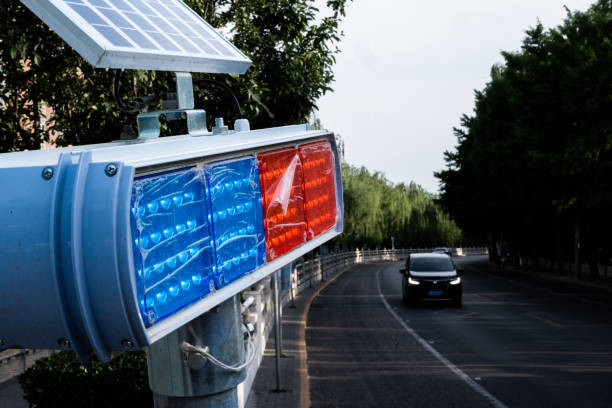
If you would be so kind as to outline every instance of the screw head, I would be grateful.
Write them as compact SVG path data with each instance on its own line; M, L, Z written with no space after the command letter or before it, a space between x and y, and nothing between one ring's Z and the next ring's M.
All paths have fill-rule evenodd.
M118 169L117 165L113 164L108 164L105 169L105 174L109 177L113 177L117 174L118 170Z
M134 344L131 340L125 339L120 343L125 351L129 351L134 349Z
M69 348L71 345L71 343L68 339L62 338L58 340L58 345L63 348Z
M134 343L132 340L124 339L126 340L121 340L121 347L126 351L134 350Z
M54 172L53 168L49 167L48 167L42 170L42 176L44 180L49 180L53 177L54 173Z

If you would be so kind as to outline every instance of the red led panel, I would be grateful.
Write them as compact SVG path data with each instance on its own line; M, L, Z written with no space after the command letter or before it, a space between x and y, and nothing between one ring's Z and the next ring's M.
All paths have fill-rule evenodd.
M308 239L310 240L320 235L330 229L336 224L337 209L336 201L333 157L330 143L327 141L323 141L299 146L299 152L303 168L304 180L304 194L306 218L307 222Z
M273 260L297 247L306 241L306 226L302 185L303 181L301 161L297 149L292 148L263 153L258 155L263 202L264 222L268 260Z

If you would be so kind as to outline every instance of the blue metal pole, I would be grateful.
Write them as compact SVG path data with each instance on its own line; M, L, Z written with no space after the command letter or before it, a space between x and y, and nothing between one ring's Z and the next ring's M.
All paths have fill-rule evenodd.
M244 381L246 374L245 369L237 373L224 370L203 359L187 360L180 346L184 341L201 348L209 347L211 355L228 365L237 366L243 363L245 358L243 334L241 329L242 321L240 306L237 295L150 346L147 350L150 386L154 394L156 408L204 408L221 407L233 408L238 406L237 386Z

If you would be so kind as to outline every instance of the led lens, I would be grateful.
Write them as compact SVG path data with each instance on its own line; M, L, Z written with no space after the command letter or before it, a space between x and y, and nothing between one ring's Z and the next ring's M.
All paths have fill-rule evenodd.
M302 184L303 180L301 162L297 149L290 148L258 154L260 177L263 195L263 209L268 255L268 260L273 260L297 247L306 241L306 226L304 210L304 202Z
M261 199L261 192L258 167L255 158L237 160L217 163L206 167L206 176L209 188L210 200L210 213L212 214L215 252L215 258L218 272L215 281L217 287L223 286L254 270L265 262L266 251Z
M210 292L211 285L207 284L202 285L194 283L193 277L198 276L197 281L213 282L215 272L211 234L208 219L208 208L204 176L200 169L188 169L135 179L133 189L131 219L131 230L134 241L133 252L136 274L138 302L145 325L150 326L205 296Z
M331 145L328 141L323 141L300 146L299 150L304 176L304 190L305 210L308 229L308 240L312 239L320 235L333 227L336 223L337 211L335 190L334 167Z

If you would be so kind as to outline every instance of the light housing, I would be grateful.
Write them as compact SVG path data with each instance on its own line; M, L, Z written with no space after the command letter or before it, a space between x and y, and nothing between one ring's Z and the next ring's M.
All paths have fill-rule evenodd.
M108 361L112 350L136 349L147 346L339 234L342 230L342 190L339 161L334 135L326 131L310 131L306 125L203 137L175 136L140 142L123 142L0 155L0 186L6 195L0 203L0 221L5 231L0 237L0 256L3 260L0 287L5 288L5 295L0 298L0 337L6 347L53 349L70 345L84 360L94 351L102 361ZM291 249L272 258L265 246L263 191L260 157L290 150L301 166L300 147L323 142L332 153L331 170L334 176L330 181L335 195L336 217L334 226L307 240L306 236L307 214L303 209L304 240ZM233 212L237 228L213 218L221 211ZM299 196L305 185L294 173L292 187ZM212 190L223 184L224 193ZM220 264L229 268L220 272Z
M457 285L461 283L461 279L458 275L457 277L453 279L449 282L451 286L452 285Z

